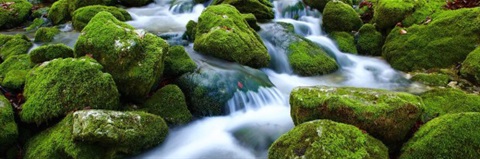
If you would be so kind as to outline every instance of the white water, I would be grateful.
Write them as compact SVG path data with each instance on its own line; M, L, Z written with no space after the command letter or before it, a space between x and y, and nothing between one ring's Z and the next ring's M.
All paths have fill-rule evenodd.
M287 22L293 24L297 33L328 49L330 54L336 59L341 68L336 72L328 75L309 77L301 77L294 74L283 51L272 44L265 42L272 57L272 67L261 69L274 84L276 88L262 88L257 92L244 92L238 91L226 106L230 111L230 115L218 117L209 117L200 119L182 127L171 130L169 135L163 144L135 158L170 158L181 159L204 158L266 158L269 145L278 137L293 127L288 100L289 93L294 87L303 86L325 85L332 86L348 86L393 89L402 89L408 86L408 82L403 78L401 74L394 70L386 63L379 59L348 54L340 52L335 44L320 30L321 17L308 16L307 10L303 12L298 20L284 18L279 14L285 6L296 4L297 0L283 0L274 2L276 12L275 21ZM186 23L190 20L196 21L204 7L197 4L190 13L180 13L176 7L170 7L167 1L159 1L158 4L151 4L146 7L128 9L133 16L134 20L128 23L136 27L159 34L163 33L184 31ZM196 58L202 58L194 54L190 54ZM208 59L201 59L198 61L208 61ZM287 12L285 15L292 16Z

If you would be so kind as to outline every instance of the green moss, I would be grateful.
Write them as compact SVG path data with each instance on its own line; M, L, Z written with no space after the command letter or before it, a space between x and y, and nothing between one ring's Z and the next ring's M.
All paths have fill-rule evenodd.
M175 85L167 85L162 88L156 92L153 96L148 99L144 105L142 110L154 114L158 115L164 118L167 123L175 125L180 125L185 124L191 121L193 117L189 111L186 102L185 97L183 93L179 87Z
M29 57L27 54L22 54L24 55L15 55L10 57L0 64L0 82L2 82L2 79L5 78L7 73L11 71L18 70L28 70L30 69L32 65L30 62Z
M60 30L58 28L54 27L42 27L38 29L35 34L35 42L49 42L53 41L53 40L55 36L56 35L60 33Z
M357 54L357 50L354 41L354 36L347 32L332 32L328 34L336 43L340 50L341 51L347 53Z
M459 113L464 112L480 112L480 96L473 94L468 94L460 90L454 89L433 89L422 94L419 96L423 99L425 106L424 120L427 121L436 117L441 116L447 114Z
M44 19L42 18L35 18L33 22L26 28L26 31L34 31L41 27L42 26L46 23Z
M463 61L471 51L475 49L480 43L480 35L476 34L480 31L480 8L472 8L468 9L463 9L446 11L440 14L427 25L414 25L408 28L403 29L408 33L404 34L400 33L402 28L396 28L390 32L386 40L383 50L382 56L395 68L403 71L407 71L434 68L445 68Z
M477 47L474 51L470 52L464 61L463 61L460 73L462 76L467 78L477 83L480 83L480 47Z
M27 1L25 0L0 0L0 3L2 7L0 7L0 29L6 29L15 27L19 25L25 21L29 15L31 9L33 5Z
M289 46L289 61L295 73L304 76L321 75L331 73L337 70L338 66L333 58L329 57L323 50L317 47L311 47L315 45L313 42L302 39L302 41L291 43Z
M58 58L64 58L73 57L74 53L72 49L64 44L52 44L48 45L44 45L37 48L33 50L29 53L31 62L37 64L52 60Z
M169 52L166 57L164 63L165 67L164 76L167 77L177 77L189 72L193 72L197 67L197 64L190 58L188 54L182 46L174 46L170 47Z
M127 99L138 101L145 99L148 93L156 82L158 82L163 72L163 67L164 58L168 51L168 44L160 38L152 34L140 30L136 30L131 26L116 19L111 13L103 11L95 15L83 30L75 46L75 57L83 56L89 54L103 66L105 71L111 74L115 81L121 94Z
M36 18L42 18L47 17L48 13L50 9L50 7L44 7L37 9L32 12L31 17Z
M388 159L388 150L382 142L372 137L356 127L349 125L328 120L316 120L298 125L275 141L269 149L268 154L268 159L276 159L307 158L311 159L334 158L352 158L375 159Z
M20 115L22 121L29 122L34 122L38 124L46 122L54 118L62 117L72 111L82 109L86 107L92 108L111 109L117 109L119 105L119 95L114 82L110 74L101 72L102 66L94 60L87 58L77 59L67 58L65 59L56 59L45 63L35 68L27 75L24 94L26 101L23 105Z
M411 79L413 81L421 82L422 83L426 85L433 86L447 86L450 80L450 78L448 75L436 73L429 73L431 74L423 73L418 73L414 75L413 75Z
M186 33L185 31L184 35L186 39L187 40L193 42L195 40L196 28L197 23L195 21L191 20L187 23L186 28Z
M267 49L258 35L253 29L248 26L248 24L239 12L233 6L226 4L221 4L208 7L204 10L199 18L197 26L194 44L194 49L204 54L209 55L229 61L235 62L255 68L259 68L268 66L270 59Z
M302 2L306 5L312 8L313 9L317 9L318 11L323 12L323 11L325 7L328 2L332 1L334 0L303 0ZM353 4L352 0L339 0L351 6L353 5Z
M416 8L420 8L426 4L426 0L379 0L374 6L374 10L373 21L377 26L380 30L389 30L389 29L394 27L397 23L402 21L406 16L414 12Z
M417 24L428 23L428 19L430 19L434 18L440 13L446 10L445 6L446 4L445 0L429 0L423 5L417 6L412 14L406 16L404 20L402 22L402 26L408 27L414 24Z
M246 14L242 14L243 17L247 22L250 27L256 31L258 31L262 28L257 24L257 20L255 16L256 15L254 15L250 13Z
M95 5L113 6L113 5L117 4L117 1L115 0L68 0L68 8L70 16L72 16L73 18L74 12L75 11L83 7Z
M153 0L119 0L119 3L125 6L130 7L138 7L146 5L153 2Z
M358 33L358 37L356 42L356 46L359 53L359 54L366 55L381 56L382 51L382 47L384 42L382 34L376 30L375 26L371 24L365 24L359 29Z
M301 87L293 90L290 97L291 111L291 115L294 122L297 125L304 122L319 119L329 119L335 121L354 125L366 131L373 136L381 140L391 148L402 142L405 138L410 130L420 118L424 106L421 99L414 95L406 93L374 89L346 87L341 88L321 86L315 87Z
M256 18L257 19L261 21L269 20L274 18L274 14L273 7L272 3L268 0L246 0L248 1L242 0L215 0L211 3L214 5L223 4L228 4L233 6L240 12L245 14L249 13L253 14Z
M73 18L72 22L75 29L79 31L81 31L96 14L102 11L106 11L110 13L117 19L121 21L125 21L132 20L132 18L128 12L125 9L114 7L99 5L91 5L93 6L89 6L83 7L75 11L72 16Z
M474 112L470 112L468 113L462 113L445 115L434 119L424 125L414 134L413 138L408 141L402 149L402 153L399 159L415 159L438 158L478 158L480 155L480 134L478 130L478 125L480 125L480 113Z
M324 11L323 9L323 28L328 32L332 32L337 31L342 32L342 31L346 32L350 32L356 30L357 30L361 27L363 23L359 16L356 12L351 6L340 1L331 1L326 4Z
M2 82L2 86L10 89L17 90L22 90L24 86L25 82L25 78L29 70L12 70L7 73L6 73L5 77Z
M4 154L8 147L9 148L15 142L18 136L18 132L17 125L14 120L14 113L13 108L8 99L6 99L1 93L0 96L0 126L1 124L0 131L0 146L1 144L0 150L0 154Z
M50 19L54 25L62 24L70 20L71 20L71 18L69 10L69 3L71 3L67 0L58 0L52 5L48 13L48 19Z
M18 35L13 36L5 35L3 37L0 41L0 57L5 60L12 56L26 54L28 53L28 51L33 44L30 41L26 36L18 34Z

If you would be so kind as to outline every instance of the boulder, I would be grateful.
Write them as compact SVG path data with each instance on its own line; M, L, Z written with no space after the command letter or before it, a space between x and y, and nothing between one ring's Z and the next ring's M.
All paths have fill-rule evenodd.
M404 141L410 131L420 119L423 112L424 106L421 99L414 95L407 93L365 88L339 87L315 86L317 87L298 87L293 90L290 97L291 111L291 115L294 122L297 125L307 121L318 119L329 119L335 121L353 125L367 132L376 138L383 141L388 147L393 148Z
M4 154L6 150L16 142L18 136L18 132L17 125L15 122L14 117L14 113L13 108L8 99L6 99L1 93L0 95L0 125L2 125L0 128L0 154Z
M321 12L323 12L323 11L325 7L328 2L332 1L334 0L302 0L305 5L310 7L311 9L315 9ZM353 5L353 4L352 0L339 0L351 6Z
M96 14L102 11L105 11L110 13L117 19L121 21L125 21L132 20L132 18L128 12L124 9L111 6L95 5L91 5L93 6L88 6L77 9L74 13L73 11L72 19L72 23L75 30L81 31Z
M0 34L0 57L4 60L6 60L11 56L26 54L28 53L28 51L32 46L33 45L28 38L24 35L22 35L18 34L13 36L12 35L8 35Z
M46 17L51 20L53 25L63 24L64 23L70 20L71 20L71 18L69 10L69 3L71 3L67 0L59 0L52 4L52 5L48 12L48 16Z
M313 159L336 158L354 158L377 159L388 159L388 149L382 142L363 132L355 126L336 122L329 120L315 120L298 125L275 141L268 150L268 159L280 159L303 158Z
M477 83L480 83L480 47L477 47L476 49L469 53L465 60L463 61L461 66L460 73L463 77L467 78Z
M359 54L363 55L380 56L381 56L383 43L384 43L384 39L381 33L377 31L374 25L372 24L364 24L359 30L357 34L356 48L357 48Z
M167 123L174 125L180 125L185 124L191 121L193 117L191 113L189 112L188 107L186 103L185 97L181 89L178 86L170 84L172 85L167 85L163 87L155 93L146 101L141 110L154 114L158 115L164 118Z
M68 10L71 16L73 17L74 13L74 11L83 7L95 5L113 6L119 2L116 0L67 0L68 2Z
M10 57L0 64L0 83L3 83L2 80L7 78L7 74L12 71L24 70L27 71L31 69L32 65L32 63L30 62L28 54L24 54L22 55L15 55Z
M163 76L166 77L178 77L186 73L195 71L196 67L197 69L197 64L193 61L185 50L183 46L180 46L176 45L178 46L173 46L169 48L169 51L165 58L164 64L165 68Z
M418 8L420 8L426 4L426 0L400 0L402 1L396 0L380 0L375 3L374 8L374 13L372 21L374 22L379 29L384 31L393 28L397 23L402 21L407 15L411 14Z
M29 16L33 5L27 1L25 0L0 0L0 29L7 29L15 27L21 24L25 21L26 21L28 16Z
M430 86L443 86L443 87L447 86L450 81L450 77L448 75L439 73L415 73L410 80L422 83L423 84Z
M255 68L259 68L268 66L270 59L267 49L258 35L253 29L249 27L247 21L243 17L241 13L232 6L227 4L221 4L207 7L200 16L197 24L194 45L194 50L198 51L204 54L213 56L222 59L235 62Z
M119 94L111 75L107 73L102 72L102 66L95 61L89 58L76 59L72 58L56 59L45 63L35 68L27 75L24 93L26 101L22 106L22 110L20 114L22 121L31 123L34 122L38 124L47 122L53 119L61 117L72 111L88 108L97 109L118 109L119 105Z
M88 24L82 31L75 46L75 57L90 55L102 65L105 71L111 74L117 85L119 92L127 99L135 101L140 101L144 100L154 84L160 80L164 67L163 62L168 50L168 44L160 38L150 33L147 33L142 30L138 30L127 24L116 19L111 13L103 11L95 15Z
M38 64L58 58L64 58L73 57L74 55L74 50L64 44L50 44L48 45L44 45L37 48L36 48L29 53L31 63Z
M362 25L363 23L359 16L356 12L351 6L340 1L331 1L326 4L325 8L322 13L323 13L323 25L322 25L326 32L332 32L336 31L343 32L341 31L348 32L355 31L359 29Z
M1 84L3 87L8 88L12 90L22 90L24 86L26 76L29 70L12 70L7 72L5 76L5 77L1 83Z
M335 41L340 51L347 53L357 54L357 50L355 44L353 35L347 32L333 32L329 33L329 35L333 41Z
M430 90L421 94L420 95L425 105L425 111L423 117L424 122L425 122L436 117L448 114L458 113L465 112L480 112L480 96L473 94L469 94L460 90L450 88L446 89L437 88L437 89Z
M186 28L186 30L183 36L184 36L184 40L185 39L192 42L195 40L196 28L197 23L195 21L191 20L187 23Z
M53 41L55 36L60 33L60 30L58 28L54 27L40 27L35 33L35 42L45 42L43 43L51 42Z
M414 9L413 13L409 14L406 14L402 22L401 21L402 26L407 27L411 26L414 24L427 24L433 19L437 17L437 15L444 11L449 10L445 7L446 5L446 1L442 0L429 0L427 1L403 1L409 3L415 2L414 3Z
M239 11L244 14L246 14L250 13L254 15L256 19L260 20L261 21L269 20L274 18L273 4L268 0L247 0L249 1L243 0L215 0L211 3L214 5L223 4L228 4L233 6Z
M477 126L480 125L480 113L476 112L469 112L467 113L449 114L434 119L422 126L404 146L401 154L400 159L436 158L467 158L472 159L480 157L480 128Z

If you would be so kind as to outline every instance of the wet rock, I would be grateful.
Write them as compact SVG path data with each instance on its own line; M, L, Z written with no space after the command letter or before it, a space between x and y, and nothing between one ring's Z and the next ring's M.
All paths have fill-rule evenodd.
M348 32L355 31L359 29L362 25L363 23L359 16L351 6L340 1L332 1L327 3L324 10L323 11L323 17L322 22L323 20L323 28L328 32L332 32L336 31L343 32L341 31Z
M389 29L394 27L397 23L402 21L406 16L412 13L418 8L420 8L425 5L426 1L424 0L407 0L403 1L389 0L380 0L374 4L374 10L373 21L379 29L380 30L389 30Z
M15 27L19 25L25 21L30 14L30 11L33 5L27 1L25 0L1 0L0 3L1 7L0 8L0 29L6 29Z
M94 60L87 58L77 59L68 58L64 59L55 59L45 63L35 68L27 75L24 94L26 101L23 105L20 117L23 121L31 123L34 122L38 124L46 122L55 118L61 117L72 111L86 108L101 109L117 109L119 105L119 94L111 75L101 71L102 66Z
M186 102L185 97L183 93L179 87L175 85L166 85L159 90L155 93L146 101L141 110L154 114L158 115L164 118L167 123L175 125L180 125L185 124L191 121L193 117L189 111Z
M328 35L333 39L331 40L335 41L338 46L340 51L347 53L357 54L357 50L355 46L354 39L353 35L347 32L332 32Z
M449 76L445 74L435 73L416 73L416 74L412 76L411 80L414 81L416 81L429 86L447 86L450 81L450 77Z
M460 73L462 76L467 78L477 83L480 83L480 47L477 47L474 51L470 52L464 61L463 61Z
M384 42L382 34L376 30L375 26L371 24L364 24L359 30L357 35L358 35L356 43L356 47L358 51L359 54L364 55L381 56L382 51L382 47Z
M2 125L0 128L0 146L1 144L0 150L0 154L4 154L8 148L14 144L15 143L18 136L18 131L17 126L14 119L14 113L13 108L8 99L6 99L1 93L0 96L0 125Z
M191 20L187 23L186 28L186 30L183 36L184 36L185 39L192 42L195 40L196 29L197 23L195 21Z
M170 47L169 51L166 57L164 62L165 68L164 73L164 77L178 77L184 74L189 72L193 72L197 67L197 65L190 57L183 47L184 46L177 46L179 45Z
M51 44L47 45L44 45L37 48L36 48L29 53L31 63L38 64L58 58L64 58L73 57L74 55L73 49L72 49L64 44Z
M214 5L223 4L229 4L233 6L239 11L244 14L250 13L254 15L258 20L262 21L269 20L274 18L273 4L268 0L251 0L247 1L241 0L215 0L211 3Z
M52 5L49 11L48 12L48 19L50 19L54 25L62 24L70 20L71 20L71 18L70 13L68 8L69 6L69 1L67 0L59 0L52 4Z
M89 6L83 7L73 12L72 19L73 26L76 30L81 31L96 14L102 11L105 11L110 13L117 19L121 21L125 21L132 20L132 18L128 12L124 9L110 6L96 5L91 5L93 6Z
M54 37L61 32L60 31L58 28L54 27L40 27L35 33L35 42L49 42L53 41Z
M434 118L438 116L449 114L465 112L480 112L480 96L473 94L469 94L460 90L450 88L446 89L437 88L423 93L419 96L422 98L425 105L425 112L423 116L423 119L425 122Z
M389 158L387 147L380 141L363 132L355 126L349 125L328 120L315 120L298 125L275 141L269 149L268 154L268 159L297 158L307 158L311 159L332 158L358 158L385 159Z

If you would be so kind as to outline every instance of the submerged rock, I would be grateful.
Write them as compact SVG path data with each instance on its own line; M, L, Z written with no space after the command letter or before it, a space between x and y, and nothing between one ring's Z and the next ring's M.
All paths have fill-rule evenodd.
M359 16L356 12L351 6L340 1L331 1L326 4L325 8L322 13L323 13L323 25L322 25L325 30L325 31L330 32L338 31L340 32L344 31L345 32L349 32L357 30L361 27L363 23Z
M131 100L138 101L143 100L156 82L158 82L163 72L164 67L163 62L168 50L168 44L160 38L150 33L147 33L142 30L138 30L127 24L118 20L110 12L100 12L94 16L88 24L83 30L75 46L75 53L77 57L86 55L90 55L95 59L103 66L105 71L111 74L117 85L119 92L125 97Z
M273 4L268 0L247 0L249 1L241 0L215 0L211 3L214 5L223 4L229 4L233 6L239 11L244 14L250 13L254 15L256 19L260 20L261 21L269 20L274 18Z
M480 96L473 94L468 94L460 90L450 88L448 89L442 89L438 88L426 92L421 94L420 97L422 98L425 105L425 112L423 118L425 122L438 116L449 114L465 112L480 112Z
M125 21L132 20L132 18L128 12L124 9L110 6L96 5L91 5L93 6L88 6L77 9L74 13L73 11L72 20L73 26L76 30L81 31L96 14L102 11L105 11L110 13L117 19L121 21Z
M0 126L1 124L0 131L0 154L4 154L6 150L16 142L18 136L18 132L17 125L15 122L14 117L14 113L13 108L8 99L6 99L1 93L0 95Z
M52 42L55 36L60 33L60 30L58 28L54 27L40 27L35 33L35 42Z
M204 54L209 55L229 61L235 62L255 68L259 68L268 66L270 59L267 49L258 35L253 29L249 27L247 21L243 18L242 14L232 6L227 4L221 4L208 7L204 10L199 18L198 23L196 26L196 32L194 44L194 49Z
M33 5L27 1L25 0L0 0L0 29L6 29L15 27L19 25L25 21L30 14Z
M480 125L480 113L476 112L470 112L468 113L449 114L434 119L422 126L404 146L401 154L400 159L436 158L478 158L480 155L479 148L480 150L480 128L477 126Z
M31 63L38 64L58 58L64 58L73 57L74 55L74 51L69 47L64 44L52 44L48 45L44 45L37 48L36 48L29 53Z
M65 59L56 59L45 63L33 69L27 76L24 94L26 101L22 106L22 110L20 114L21 121L30 122L34 122L38 124L46 122L54 118L62 117L72 111L87 108L100 109L117 109L119 105L119 94L111 75L101 71L102 66L94 60L87 58L77 59L67 58Z
M407 136L411 128L413 128L423 112L424 105L419 97L408 93L394 92L383 90L363 88L343 87L339 88L322 86L314 87L300 87L293 90L290 97L291 111L291 115L294 122L297 125L307 121L318 119L328 119L344 123L351 124L365 130L370 134L378 139L382 140L387 146L391 147L401 143Z
M268 150L268 159L275 159L306 158L311 159L334 158L358 158L381 159L389 159L387 147L380 141L363 132L355 126L349 125L328 120L315 120L298 125L275 141Z
M384 39L381 33L377 31L374 25L372 24L364 24L359 30L357 35L358 35L356 43L356 46L359 54L364 55L381 56L383 43L384 43Z
M167 123L175 125L180 125L185 124L191 121L193 117L191 113L189 112L185 97L182 91L178 86L174 85L166 85L155 93L146 101L141 110L154 114L158 115L164 118Z

